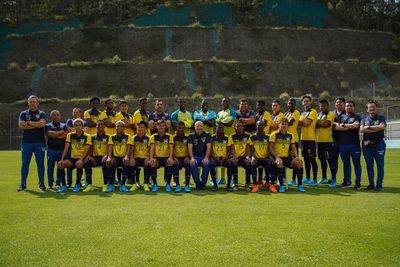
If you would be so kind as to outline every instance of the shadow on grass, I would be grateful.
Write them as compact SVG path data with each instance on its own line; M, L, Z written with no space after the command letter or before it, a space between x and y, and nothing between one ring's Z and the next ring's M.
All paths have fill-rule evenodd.
M228 192L224 186L219 188L219 190L214 192L208 186L206 191L199 191L192 189L190 193L187 193L182 190L181 192L165 192L165 187L160 186L158 192L146 192L140 189L130 192L120 192L117 187L114 192L110 193L101 192L101 187L93 186L94 190L90 192L84 193L81 190L79 193L75 193L70 190L63 194L58 193L55 191L48 191L44 192L31 190L25 190L25 192L36 196L40 198L53 198L62 200L72 196L92 197L92 196L108 198L113 196L114 194L121 195L147 195L151 196L162 195L169 195L175 197L182 197L186 195L192 195L197 197L201 197L213 195L226 195L231 194L244 196L247 195L263 194L261 195L282 194L280 193L272 193L263 188L257 193L245 192L244 187L240 186L238 191L234 192ZM296 187L290 187L284 194L293 195L297 194L314 196L329 195L333 195L343 197L351 197L352 195L373 193L376 194L396 194L400 193L400 188L394 187L384 187L382 192L364 190L364 188L356 190L351 187L347 188L331 188L323 186L319 186L317 187L306 187L306 192L298 192Z

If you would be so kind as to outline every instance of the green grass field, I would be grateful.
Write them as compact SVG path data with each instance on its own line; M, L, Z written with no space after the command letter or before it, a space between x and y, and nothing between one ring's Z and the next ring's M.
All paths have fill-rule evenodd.
M41 193L37 188L37 175L33 163L28 180L28 190L22 193L15 191L19 184L20 152L1 152L0 207L0 266L142 266L177 265L218 266L291 265L302 266L317 265L400 266L400 150L390 150L386 157L384 191L379 193L346 189L329 189L326 185L315 188L307 188L307 193L300 193L292 188L286 194L272 194L265 191L255 194L245 192L231 193L221 190L217 193L207 192L186 194L164 193L162 188L158 195L141 191L125 194L120 193L106 194L100 192L101 181L100 170L96 169L94 179L96 192L75 194L71 192L62 195L52 192ZM363 167L363 185L367 184L366 172ZM341 168L338 177L342 177Z

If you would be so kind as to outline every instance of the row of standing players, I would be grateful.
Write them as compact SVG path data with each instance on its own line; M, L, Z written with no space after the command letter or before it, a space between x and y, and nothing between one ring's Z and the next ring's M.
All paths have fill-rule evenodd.
M230 108L229 98L223 98L221 102L223 109L217 114L209 109L207 100L202 100L201 109L191 114L186 108L186 102L183 98L178 101L179 108L171 116L164 112L164 106L161 99L155 100L155 112L151 114L147 111L147 99L143 98L139 100L140 108L131 116L128 111L128 102L124 100L119 101L120 112L114 112L114 102L110 99L105 100L106 110L101 112L97 109L101 99L94 97L90 99L91 109L84 112L84 120L80 120L80 110L76 108L73 112L74 118L69 120L64 124L60 122L60 115L58 111L52 111L50 116L52 121L45 125L45 113L39 110L37 97L31 96L28 100L29 109L20 113L19 126L23 129L21 181L19 192L25 189L27 176L26 165L32 154L38 159L36 149L30 149L30 155L26 148L33 143L41 147L41 142L36 142L46 132L48 139L48 171L49 187L54 184L53 173L54 165L58 161L57 183L61 185L59 192L66 192L65 174L64 169L70 170L77 167L77 181L73 191L79 191L82 168L86 170L87 185L84 191L91 191L91 166L102 166L104 182L103 191L109 192L113 191L114 172L117 167L122 167L121 191L128 191L125 185L126 180L130 178L138 182L138 167L144 167L144 190L149 191L149 182L152 181L152 191L158 191L156 175L158 167L165 166L164 179L166 183L166 191L171 191L170 183L173 175L177 193L181 190L179 183L179 169L185 168L185 191L190 192L189 180L192 175L198 191L204 190L210 170L214 190L218 190L218 183L216 179L216 166L226 167L228 174L227 191L238 190L238 166L243 166L246 175L245 190L257 192L262 183L273 192L277 191L275 184L276 179L280 192L285 192L284 180L285 174L284 167L293 168L293 176L288 185L297 185L298 191L305 191L303 185L303 162L299 159L298 146L300 140L306 172L304 183L314 186L329 182L329 187L336 187L336 176L339 154L342 159L344 167L344 179L341 187L351 186L351 169L350 158L352 158L356 174L355 189L361 189L361 169L360 160L362 147L367 166L369 184L366 189L382 190L385 144L383 139L386 122L384 117L377 114L377 103L370 100L366 106L368 115L362 119L355 112L355 103L338 97L335 103L335 112L329 111L329 103L325 100L320 100L320 113L311 107L311 96L302 97L303 113L296 110L296 99L289 99L286 113L280 112L280 103L276 100L272 102L272 114L265 110L265 102L261 100L256 103L256 113L250 110L246 99L240 99L239 109L235 111ZM44 172L38 164L39 186L44 191ZM318 150L322 171L322 178L317 182L318 166L315 159ZM375 159L378 169L378 178L375 186L373 167ZM328 164L331 171L331 179L326 178ZM363 132L363 140L360 146L359 129ZM198 167L202 167L202 180L199 179ZM167 131L172 129L176 130L176 135L170 135ZM266 181L262 182L262 170L264 168ZM137 190L137 185L133 182L132 191ZM261 171L257 180L257 168ZM254 185L250 186L250 175ZM309 178L312 169L313 179ZM217 130L213 136L215 125Z

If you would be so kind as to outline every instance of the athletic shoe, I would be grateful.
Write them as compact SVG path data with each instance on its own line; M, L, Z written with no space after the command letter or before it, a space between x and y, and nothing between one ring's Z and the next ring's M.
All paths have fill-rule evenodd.
M245 184L245 189L248 193L249 191L250 193L251 189L249 184Z
M106 191L104 192L109 193L110 193L114 191L114 185L112 184L110 186L109 184Z
M371 185L369 185L364 189L367 190L374 190L375 188L375 186L370 184Z
M269 191L273 193L277 193L277 189L275 185L270 185L269 187Z
M304 178L303 180L303 184L309 184L311 181L311 179L309 178Z
M330 184L329 185L330 188L335 188L337 185L336 180L331 180Z
M213 193L214 192L218 191L218 186L216 185L214 185L212 189Z
M234 192L237 192L239 190L238 185L235 185L232 187Z
M284 185L280 185L279 187L279 191L280 193L284 193L286 190L286 186Z
M214 182L211 180L209 184L211 185L209 186L214 186Z
M136 191L138 188L137 184L133 183L130 189L131 192Z
M78 193L80 189L80 185L79 184L75 184L73 188L73 192L76 193Z
M343 188L350 187L351 183L347 183L343 182L343 183L339 185L339 188Z
M26 186L22 185L20 185L17 189L18 192L23 192L26 188Z
M166 184L165 188L165 192L171 192L172 190L171 191L171 186L168 184Z
M260 178L257 182L258 185L262 185L263 184L263 180L261 179Z
M46 186L43 184L41 185L39 185L39 190L43 192L47 191L46 190Z
M180 185L178 184L175 188L175 192L177 193L181 192L182 189Z
M264 181L262 185L263 188L268 188L270 185L271 184L267 181Z
M103 185L102 188L102 192L106 192L108 188L108 185Z
M318 186L318 182L315 180L311 180L313 181L310 181L308 185L311 186Z
M206 186L207 185L203 184L201 186L200 184L200 188L202 191L206 191Z
M142 187L140 183L138 181L136 184L137 189L140 189Z
M174 182L172 182L172 187L176 187L176 183Z
M156 192L158 192L158 185L157 184L153 184L152 189L151 191L155 193Z
M276 186L272 184L270 185L269 186L269 191L272 193L277 193L278 191L277 189L276 191Z
M327 184L328 183L328 179L326 178L321 178L318 182L318 184Z
M227 186L226 189L226 191L230 192L234 191L233 190L231 186Z
M58 190L62 187L60 185L56 185L55 188L55 190Z
M258 184L254 184L251 191L252 193L256 193L259 192L259 188Z
M184 187L184 191L187 193L190 193L191 191L191 189L189 185L187 185Z
M119 192L127 193L125 192L130 192L128 188L124 185L121 185L119 189L121 191Z
M382 187L376 187L375 190L377 192L381 192L382 191Z
M113 183L115 185L119 185L119 182L116 178Z
M306 191L302 185L298 185L297 188L298 191L301 192L306 192Z
M60 190L57 190L57 193L65 193L67 191L67 187L66 186L62 186L58 189Z
M84 190L82 191L85 193L93 191L93 188L91 184L88 184Z
M360 183L356 183L354 187L353 188L357 190L360 190L361 188L361 184Z
M143 185L143 190L146 192L150 191L149 185L146 183Z
M297 180L293 179L289 182L288 181L288 186L293 186L297 185L296 181Z
M220 178L218 181L219 186L220 185L223 184L227 183L226 182L225 178Z

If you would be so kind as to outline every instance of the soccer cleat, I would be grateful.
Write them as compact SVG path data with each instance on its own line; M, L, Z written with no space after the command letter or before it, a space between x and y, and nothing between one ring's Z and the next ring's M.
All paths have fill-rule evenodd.
M218 185L214 185L212 189L213 193L214 192L218 191Z
M202 191L206 191L206 185L204 184L203 183L200 187L200 188Z
M93 191L93 188L91 184L88 184L84 190L82 191L85 193Z
M280 185L279 187L279 191L280 193L284 193L286 190L286 186L284 185Z
M267 181L265 181L262 183L262 187L264 188L268 188L270 185L271 184Z
M361 188L361 184L360 183L356 183L353 188L356 190L360 190Z
M73 192L75 193L79 192L80 188L80 185L79 184L75 184L73 188Z
M108 188L108 185L103 185L102 188L102 192L106 192Z
M235 184L232 188L234 192L237 192L239 190L238 185Z
M178 184L177 186L176 184L175 191L177 193L181 192L182 189L180 185Z
M346 183L344 182L338 186L341 188L345 188L350 187L351 183Z
M109 193L110 193L114 191L114 186L115 185L111 184L109 185L108 186L106 191L104 192Z
M330 184L329 185L330 188L335 188L337 185L336 180L331 180Z
M55 190L58 190L62 187L60 185L56 185L55 188Z
M184 191L187 193L190 193L191 191L191 189L189 185L187 185L184 187Z
M149 192L150 190L149 186L146 182L143 186L143 190L146 192Z
M288 182L288 186L293 186L297 185L296 181L297 180L293 179L292 180Z
M277 189L275 185L270 185L269 187L269 191L273 193L277 193Z
M142 187L140 183L138 181L136 184L137 189L140 189Z
M121 191L119 192L127 193L125 192L130 192L128 188L124 185L121 185L119 189Z
M211 180L209 184L211 185L209 186L214 186L214 182Z
M251 189L249 184L245 184L245 189L248 193L249 191L250 193Z
M297 188L298 191L301 192L306 192L306 191L302 185L298 185Z
M218 181L218 183L219 185L224 184L226 183L225 178L220 178Z
M251 191L252 193L256 193L259 192L259 185L258 184L254 184Z
M303 180L303 184L309 184L311 181L311 179L309 178L304 178Z
M156 192L158 192L158 188L157 184L153 184L152 189L151 191L155 193Z
M371 185L369 185L364 189L367 190L374 190L375 188L375 186L370 184Z
M376 187L375 190L377 192L381 192L382 191L382 187Z
M318 184L327 184L328 183L328 179L326 178L321 178L318 182Z
M308 185L311 186L318 186L318 182L315 180L311 180L313 181L310 181Z
M172 191L171 188L170 184L166 184L165 191L166 192L171 192Z
M23 192L26 188L26 186L22 185L20 185L17 189L18 192Z
M47 188L46 187L44 184L40 184L42 185L39 185L39 190L43 192L45 192Z
M138 188L137 184L135 183L133 183L130 189L131 192L136 191Z
M67 190L67 186L61 186L57 192L58 193L65 193Z

